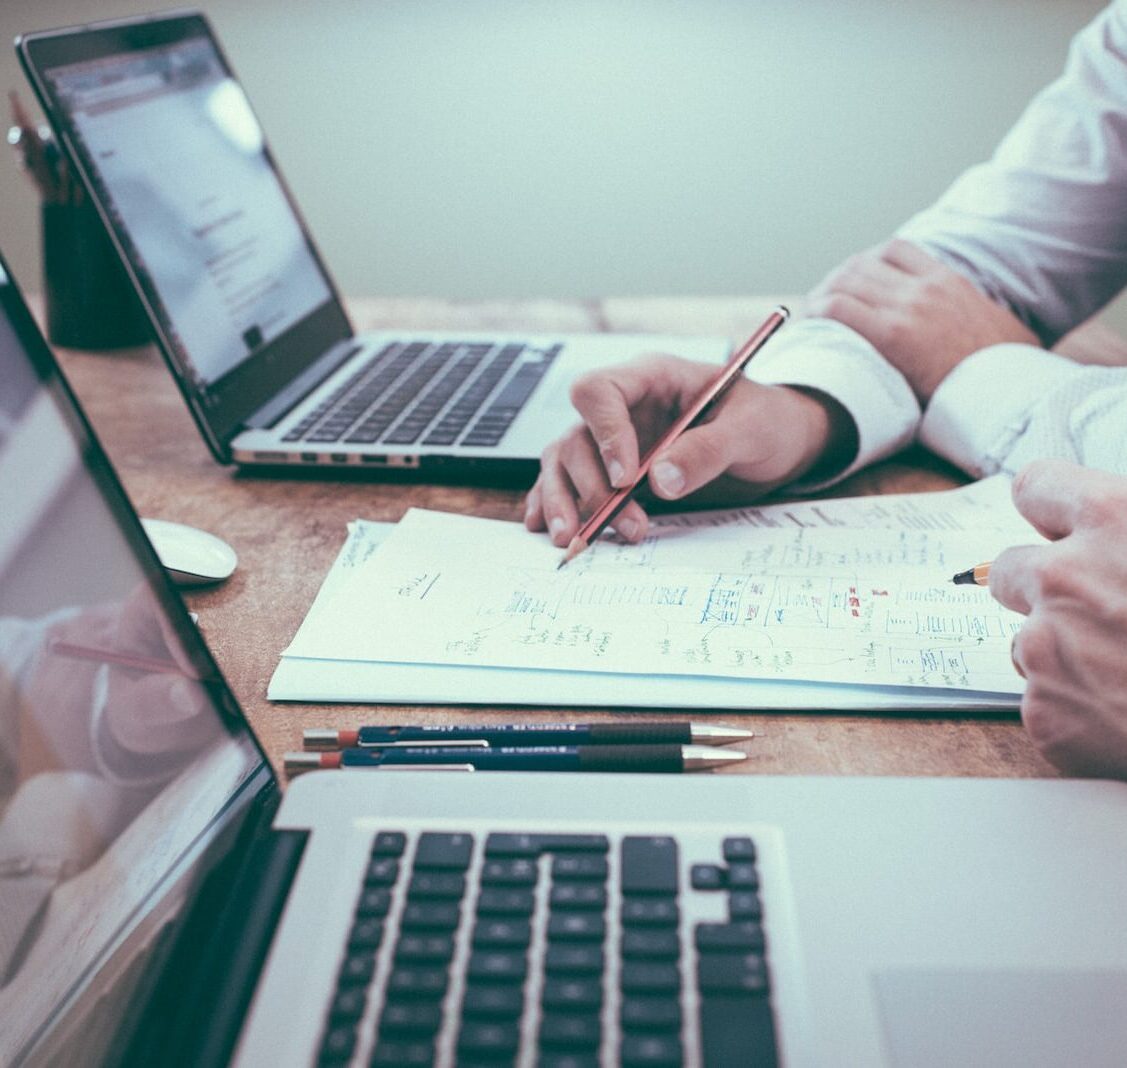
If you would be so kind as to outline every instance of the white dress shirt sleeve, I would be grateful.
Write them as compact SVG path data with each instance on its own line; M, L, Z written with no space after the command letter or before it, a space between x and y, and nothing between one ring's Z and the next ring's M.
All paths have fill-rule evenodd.
M964 173L934 205L907 222L898 233L967 276L990 296L1007 306L1048 345L1099 309L1127 283L1127 0L1117 0L1074 38L1063 74L1035 97L989 161Z
M1036 458L1058 458L1127 476L1127 367L1084 366L1028 345L1003 344L985 349L962 362L939 386L921 422L920 439L926 447L977 478L1001 472L1012 474Z
M905 378L876 352L868 341L845 325L827 319L804 319L789 324L751 361L746 376L762 384L795 386L823 392L841 404L855 423L859 448L854 456L828 459L840 461L836 465L820 469L825 476L816 482L801 482L788 487L798 493L813 492L844 478L861 468L900 450L913 440L920 416L919 404Z

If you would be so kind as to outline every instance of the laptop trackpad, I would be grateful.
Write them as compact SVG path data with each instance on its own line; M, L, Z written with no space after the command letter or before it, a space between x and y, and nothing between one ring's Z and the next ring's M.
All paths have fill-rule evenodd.
M890 1063L898 1068L923 1068L929 1065L992 1068L1072 1065L1122 1067L1127 1046L1127 971L1043 970L990 971L905 969L876 972L875 981L879 1011Z

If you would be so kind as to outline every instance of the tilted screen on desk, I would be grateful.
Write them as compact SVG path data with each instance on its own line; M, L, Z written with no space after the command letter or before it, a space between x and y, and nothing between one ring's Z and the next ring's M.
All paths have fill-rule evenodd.
M0 268L0 610L0 1020L0 1064L18 1063L32 1051L50 1063L76 1063L74 1052L56 1044L62 1034L82 1043L81 1062L94 1065L128 1009L137 970L124 977L177 905L181 878L218 825L222 812L261 761L240 721L219 711L227 694L181 603L171 594L133 513L105 460L54 374L26 308ZM99 1027L74 1028L96 1005Z

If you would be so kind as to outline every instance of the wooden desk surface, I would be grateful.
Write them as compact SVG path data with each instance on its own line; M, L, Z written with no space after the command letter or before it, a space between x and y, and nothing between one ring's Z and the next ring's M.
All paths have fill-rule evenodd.
M522 491L392 482L261 478L221 467L212 460L156 350L142 349L106 354L60 352L66 371L141 514L197 525L226 539L239 554L239 569L225 585L187 597L211 649L276 766L285 750L300 748L301 731L306 726L455 721L468 715L477 721L607 719L628 713L547 709L486 711L451 707L426 707L272 704L266 700L266 686L281 653L297 629L343 541L347 523L356 517L394 522L413 505L518 521L522 514ZM713 717L697 714L692 718L737 723L756 731L746 748L750 758L731 773L1049 776L1055 772L1036 754L1015 717L908 717L825 714L725 714ZM361 300L350 305L358 330L386 327L536 331L610 331L747 335L777 301L767 298L652 298L591 301L456 302L420 299ZM837 495L945 489L961 481L957 473L922 453L911 453L865 472L837 488ZM1127 345L1099 327L1088 327L1070 343L1073 351L1096 362L1127 362Z

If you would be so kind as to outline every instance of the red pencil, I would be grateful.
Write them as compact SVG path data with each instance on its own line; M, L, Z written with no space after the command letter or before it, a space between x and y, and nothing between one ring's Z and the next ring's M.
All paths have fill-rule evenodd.
M686 430L701 418L721 397L743 371L751 359L789 317L788 308L779 305L758 329L719 371L716 376L643 457L633 483L612 492L579 529L567 547L558 569L584 551L626 504L645 479L655 458L666 449Z
M135 670L153 673L172 673L184 675L188 674L182 667L172 660L154 658L141 655L124 653L106 649L86 646L53 638L49 645L50 653L64 657L113 664Z

